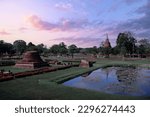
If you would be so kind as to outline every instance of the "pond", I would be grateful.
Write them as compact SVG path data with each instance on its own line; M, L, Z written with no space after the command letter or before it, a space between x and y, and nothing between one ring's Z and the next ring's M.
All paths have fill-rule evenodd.
M94 71L75 78L71 80L65 82L63 85L73 87L92 90L108 93L113 94L127 95L134 96L150 96L150 69L142 68L124 67L110 67L106 68L102 68Z

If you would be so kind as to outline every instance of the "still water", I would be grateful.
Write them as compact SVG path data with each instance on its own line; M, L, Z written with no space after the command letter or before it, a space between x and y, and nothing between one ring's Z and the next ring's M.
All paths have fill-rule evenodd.
M79 88L93 90L107 93L114 94L126 95L139 96L150 96L150 69L143 68L117 67L107 67L109 68L99 69L94 71L75 78L64 83L62 83L66 86L74 87Z

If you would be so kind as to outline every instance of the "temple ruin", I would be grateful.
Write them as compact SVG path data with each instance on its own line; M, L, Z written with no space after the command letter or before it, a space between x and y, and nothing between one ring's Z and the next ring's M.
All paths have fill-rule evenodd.
M111 45L109 41L108 35L107 33L107 37L104 43L104 48L111 48Z
M48 64L42 60L38 52L36 51L27 51L25 54L24 52L23 59L17 62L15 66L15 67L20 68L31 68L32 69L44 67L49 65Z

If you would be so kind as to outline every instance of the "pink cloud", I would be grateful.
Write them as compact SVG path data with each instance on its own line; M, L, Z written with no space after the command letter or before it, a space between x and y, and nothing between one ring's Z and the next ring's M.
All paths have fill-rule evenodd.
M25 27L22 27L18 29L21 31L23 31L29 29Z
M64 37L62 38L58 38L50 40L50 42L57 43L63 42L68 45L74 44L78 46L79 47L90 47L91 45L95 46L99 46L102 39L100 38L96 38L92 37L94 38L88 37Z
M28 21L32 24L31 25L37 29L42 30L51 30L56 28L56 25L48 22L46 21L44 21L39 17L35 15L31 15L33 16L28 17Z
M3 35L1 36L6 35L10 35L12 33L9 33L4 30L2 30L1 32L0 30L0 35Z
M46 21L43 20L39 17L35 15L31 15L33 16L28 17L28 22L35 28L39 30L43 30L54 31L71 31L71 30L84 28L85 26L90 24L87 19L72 20L66 19L62 19L58 22L56 24Z
M22 27L18 29L20 32L24 32L29 29L25 27Z

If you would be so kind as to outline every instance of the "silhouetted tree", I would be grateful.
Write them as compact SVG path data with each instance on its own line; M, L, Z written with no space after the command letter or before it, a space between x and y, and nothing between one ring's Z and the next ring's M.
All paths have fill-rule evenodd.
M112 49L111 47L105 47L105 46L104 42L101 42L99 49L100 52L104 57L109 58L110 53L111 55Z
M112 48L112 54L115 55L120 54L120 49L116 46Z
M54 45L50 48L50 52L55 55L57 55L59 52L59 45L56 44Z
M78 51L78 47L75 45L73 44L69 46L68 47L69 54L71 54L72 58L74 57L74 53L77 53Z
M130 32L125 32L123 33L119 33L119 35L118 35L116 43L117 43L117 47L120 49L120 53L121 53L121 49L122 47L127 50L125 51L130 54L133 54L135 51L135 47L136 39L134 38L132 33Z
M10 55L14 53L13 45L11 43L7 43L2 40L0 40L0 56L4 54L9 54Z
M39 44L37 45L37 49L40 54L45 52L47 48L46 47L42 42L41 44Z
M30 51L38 51L38 49L36 45L31 42L29 42L27 46L27 49L25 50Z
M68 52L68 50L64 42L62 42L58 45L59 49L59 53L61 56L67 54Z
M141 55L145 54L149 54L150 52L150 43L148 39L142 39L138 41L139 45L139 47L137 47L138 49L139 54Z
M14 49L15 49L17 54L22 54L26 49L26 42L23 40L17 40L13 43Z

